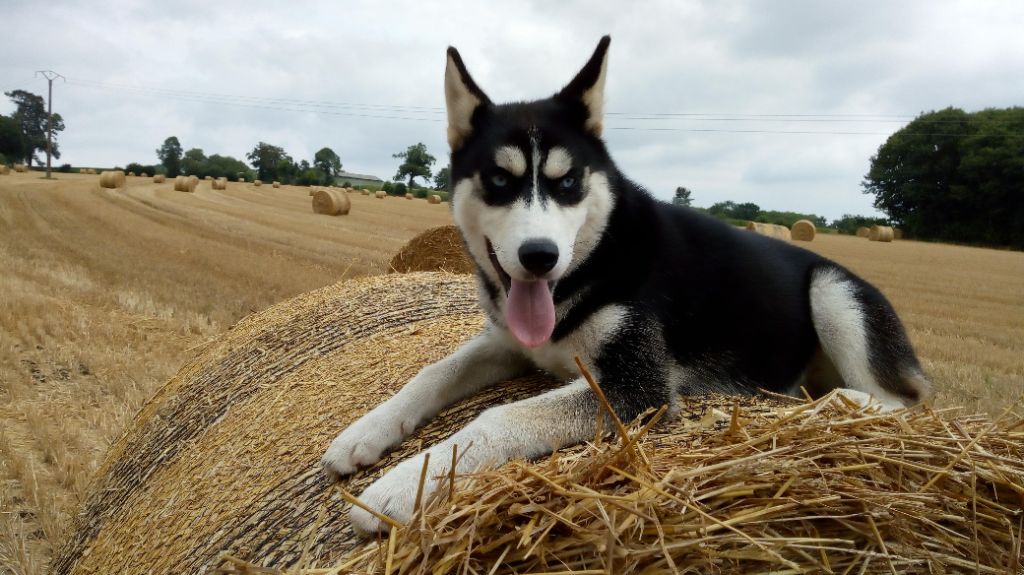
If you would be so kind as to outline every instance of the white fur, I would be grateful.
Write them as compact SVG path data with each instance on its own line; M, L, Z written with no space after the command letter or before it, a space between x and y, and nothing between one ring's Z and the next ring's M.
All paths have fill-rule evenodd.
M855 286L837 270L827 269L815 273L810 285L810 299L813 322L823 350L832 361L847 387L873 396L888 408L897 408L905 406L899 397L880 386L871 372L864 313L854 296Z
M567 174L572 167L573 163L573 159L570 153L563 147L558 146L550 149L544 163L543 169L543 173L546 178L553 179L560 178Z
M453 446L458 446L456 473L464 473L501 464L515 458L535 458L567 445L575 444L592 437L595 432L597 416L596 403L586 382L581 379L562 387L522 401L490 408L463 429L424 452L403 461L365 490L360 496L361 501L400 522L407 522L414 511L416 492L426 452L430 458L424 490L424 500L444 485L451 466ZM387 530L374 516L354 506L349 514L356 533L367 534Z
M595 312L575 330L558 342L551 342L536 348L523 348L523 353L536 365L542 369L563 379L567 379L580 376L574 359L579 354L586 365L593 366L596 358L591 355L600 350L610 337L618 331L627 317L628 309L620 305L608 305ZM556 312L563 312L571 305L566 302Z
M445 407L492 384L508 379L527 368L525 361L513 348L503 330L489 329L466 343L450 356L423 369L395 395L353 423L335 438L322 459L322 463L332 475L348 475L360 467L371 465L379 461L385 451L394 446Z
M507 171L515 177L522 177L525 173L527 168L525 155L519 147L513 146L503 146L496 151L494 161L497 166Z
M604 92L608 57L608 53L605 52L600 71L597 81L583 94L582 100L588 111L588 117L585 123L584 127L596 136L600 137L603 130L603 124Z

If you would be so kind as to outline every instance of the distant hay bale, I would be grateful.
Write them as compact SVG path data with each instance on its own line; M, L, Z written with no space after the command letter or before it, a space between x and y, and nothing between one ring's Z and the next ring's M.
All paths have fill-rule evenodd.
M390 272L402 273L428 271L447 271L452 273L465 274L474 272L474 265L465 250L461 235L456 226L447 225L432 228L416 236L400 249L390 261Z
M312 206L313 212L318 214L333 215L348 215L351 205L348 196L338 190L330 189L319 189L313 193Z
M14 164L13 168L14 168L15 172L22 173L24 173L28 171L27 165L23 164Z
M153 182L156 183L164 183L167 177L163 174L158 174L153 177Z
M246 178L244 177L238 177L237 180L239 183L243 183L246 182Z
M126 177L124 172L120 170L114 171L105 171L100 174L100 186L104 188L115 189L125 187L126 183Z
M903 239L904 235L903 230L900 228L893 228L893 236L895 240L898 240Z
M262 185L262 181L258 179L255 179L253 183L255 187L259 187Z
M89 168L88 170L88 174L93 175L97 175L97 170L94 168Z
M370 191L367 189L362 189L361 192L361 194L365 196L369 196L370 195Z
M490 388L453 406L412 434L379 464L332 484L319 469L318 460L335 435L401 387L424 366L446 356L484 327L473 276L439 273L379 275L336 284L297 297L250 316L206 345L140 409L132 425L109 449L49 569L57 575L97 573L140 574L219 573L388 573L411 573L425 565L427 573L649 572L856 572L1011 573L1018 560L1024 420L1011 412L998 419L923 408L878 415L832 395L813 403L713 395L677 399L678 416L649 429L627 422L625 443L612 434L531 462L518 460L497 469L454 479L454 490L426 500L421 515L380 542L356 540L338 487L357 495L385 470L457 430L486 408L531 396L560 384L536 372Z
M414 199L414 198L413 194L409 193L406 193L405 195L405 199L410 200Z
M88 174L88 169L86 168L80 168L77 170L79 174Z
M875 225L870 228L869 239L871 241L886 242L892 242L894 237L893 229L888 226L883 226Z
M145 172L141 172L139 175L139 177L144 178L149 177L147 173Z
M273 181L272 183L272 187L275 188L280 188L281 185L279 181Z
M870 228L868 227L862 226L857 228L856 233L856 237L862 237L867 238L870 234Z
M195 192L196 187L198 183L198 179L194 176L179 176L175 178L174 187L174 191L186 192L191 193Z
M816 228L814 223L805 219L795 221L791 228L791 236L794 241L813 241L816 233Z
M0 175L9 175L10 171L9 167L8 166L4 164L0 164Z
M781 225L756 222L748 222L746 226L747 230L753 231L759 234L782 240L792 240L789 228Z
M376 191L374 195L378 199L383 199L387 197L387 193L382 190L378 190L380 191Z
M127 176L132 177L136 177L136 176L135 172L131 171L130 170L127 174Z
M441 196L436 194L432 194L428 196L428 203L433 204L440 204L441 202Z
M219 178L212 181L212 190L227 190L227 180L224 178Z
M209 181L213 180L213 177L209 175L203 177L204 180Z

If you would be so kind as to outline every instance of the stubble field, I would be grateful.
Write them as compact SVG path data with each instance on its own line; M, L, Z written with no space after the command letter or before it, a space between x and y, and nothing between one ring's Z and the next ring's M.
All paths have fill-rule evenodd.
M226 191L214 191L203 181L194 195L172 191L172 183L153 184L150 179L130 178L127 190L100 190L97 176L59 174L55 183L31 173L0 177L0 573L44 573L46 561L88 487L90 473L148 395L171 375L193 350L246 315L290 296L352 276L386 272L389 257L418 231L451 222L447 205L429 205L425 200L379 199L352 194L352 214L333 218L312 214L306 188L230 183ZM917 242L872 243L860 238L821 235L811 244L800 244L837 261L879 286L900 313L926 369L939 391L938 403L997 413L1022 401L1024 387L1024 254Z

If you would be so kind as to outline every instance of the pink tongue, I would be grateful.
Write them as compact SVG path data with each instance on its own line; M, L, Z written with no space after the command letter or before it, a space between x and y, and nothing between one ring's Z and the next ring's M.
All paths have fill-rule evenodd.
M505 311L505 319L512 333L520 343L528 347L538 347L550 339L555 323L555 313L552 295L546 281L524 282L512 278Z

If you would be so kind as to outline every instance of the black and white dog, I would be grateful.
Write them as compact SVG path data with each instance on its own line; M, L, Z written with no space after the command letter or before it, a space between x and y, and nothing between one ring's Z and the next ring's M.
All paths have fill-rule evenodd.
M444 360L426 367L398 393L344 430L328 448L322 463L332 475L346 475L380 460L383 454L446 406L491 385L539 367L570 382L537 397L489 409L462 430L430 449L429 479L447 473L453 444L466 448L457 466L459 472L500 464L514 458L533 458L594 437L598 402L574 365L575 354L591 367L619 418L629 421L648 409L672 404L678 394L749 393L759 389L799 395L801 385L819 395L838 386L869 394L889 408L909 406L929 395L929 386L895 311L878 290L840 266L809 251L733 227L689 209L659 202L617 170L601 138L609 37L603 37L589 62L565 88L547 100L495 105L474 82L454 47L448 50L445 84L453 186L452 213L476 266L480 303L490 321L484 331ZM404 522L412 515L423 453L396 466L362 493L360 499L379 512ZM373 515L354 507L350 517L356 530L365 534L386 529ZM425 489L434 491L438 481L430 479Z

